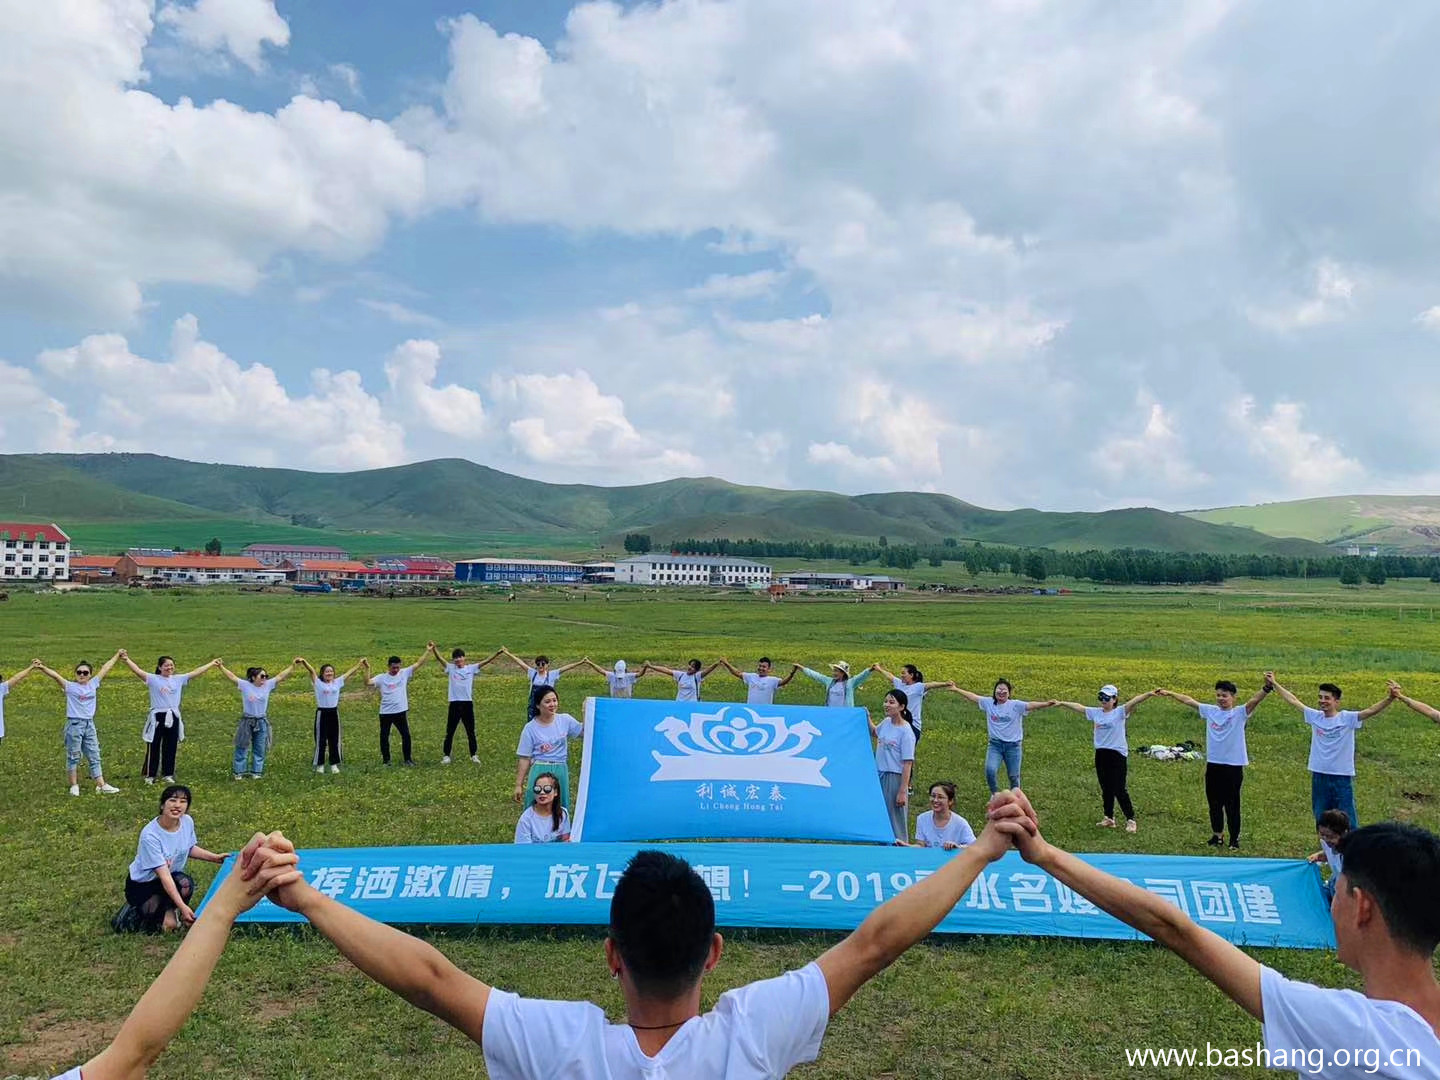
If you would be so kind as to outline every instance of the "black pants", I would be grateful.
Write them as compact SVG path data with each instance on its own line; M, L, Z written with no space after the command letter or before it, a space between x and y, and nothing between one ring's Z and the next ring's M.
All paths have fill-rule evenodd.
M922 728L916 723L913 720L909 725L914 734L917 747L922 735Z
M392 725L398 730L401 737L403 757L404 762L412 762L412 752L411 735L408 724L408 712L404 711L380 715L380 743L383 762L387 764L391 761L390 744L390 733Z
M143 775L152 779L161 776L173 776L175 772L179 737L179 720L175 720L170 727L164 726L164 713L155 713L156 729L151 742L147 744Z
M1241 829L1241 789L1244 777L1244 767L1239 765L1207 763L1205 777L1205 789L1209 810L1212 833L1219 836L1228 817L1230 843L1238 843Z
M317 708L315 726L315 745L314 766L319 767L325 764L324 756L328 753L330 764L337 765L341 762L340 741L340 723L337 708L322 708Z
M1135 816L1126 785L1128 758L1117 750L1097 748L1094 754L1095 771L1100 784L1105 818L1112 818L1115 804L1118 800L1121 811L1127 820L1133 820Z
M444 756L451 756L453 738L458 726L463 723L467 734L470 756L475 756L478 752L473 701L450 701L448 708L447 726L443 749Z
M127 875L125 889L125 900L136 910L139 927L147 933L156 933L162 929L164 917L167 912L176 908L158 877L147 882L137 882ZM193 894L193 880L183 872L174 872L172 877L181 898L188 904Z

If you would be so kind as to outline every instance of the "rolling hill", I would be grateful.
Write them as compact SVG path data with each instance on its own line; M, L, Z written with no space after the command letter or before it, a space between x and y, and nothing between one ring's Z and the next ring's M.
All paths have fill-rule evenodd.
M1210 523L1248 528L1265 535L1299 537L1329 545L1379 546L1382 550L1419 553L1440 551L1440 496L1396 496L1354 495L1191 511L1185 516Z
M323 473L193 462L145 454L0 455L0 517L56 520L70 531L78 547L99 551L137 543L196 546L214 534L231 550L260 539L340 544L360 553L419 547L447 553L542 551L577 553L617 549L625 532L648 532L658 546L684 537L872 541L883 534L893 542L938 544L945 538L1075 550L1126 547L1218 553L1251 552L1311 556L1324 552L1313 541L1281 538L1147 508L1087 513L988 510L945 495L909 492L849 496L819 491L788 491L738 485L714 478L682 479L625 487L545 484L454 458L351 473Z

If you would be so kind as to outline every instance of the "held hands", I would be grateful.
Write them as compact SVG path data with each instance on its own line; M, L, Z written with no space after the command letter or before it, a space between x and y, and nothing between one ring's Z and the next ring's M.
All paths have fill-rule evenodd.
M1013 845L1027 862L1036 863L1042 859L1048 846L1039 831L1036 812L1023 792L1019 788L1008 791L1002 791L993 796L987 807L987 824L974 846L994 861Z
M267 835L257 832L239 854L236 865L225 879L212 902L212 906L219 905L232 919L255 905L262 897L269 895L272 901L288 910L296 911L302 890L307 888L293 844L277 830Z

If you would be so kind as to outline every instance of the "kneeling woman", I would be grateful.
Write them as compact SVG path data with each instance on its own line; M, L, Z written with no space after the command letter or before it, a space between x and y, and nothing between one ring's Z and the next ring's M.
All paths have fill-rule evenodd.
M523 811L516 825L514 843L519 844L557 842L567 842L570 838L570 823L567 811L561 804L559 778L554 772L546 771L536 774L532 787L533 804Z
M193 880L183 871L189 858L221 864L229 855L213 853L197 845L194 824L188 812L191 801L190 789L182 785L168 785L160 796L160 814L142 829L135 859L130 865L125 888L126 901L134 910L134 922L146 932L171 931L195 921L195 915L189 904L194 888Z

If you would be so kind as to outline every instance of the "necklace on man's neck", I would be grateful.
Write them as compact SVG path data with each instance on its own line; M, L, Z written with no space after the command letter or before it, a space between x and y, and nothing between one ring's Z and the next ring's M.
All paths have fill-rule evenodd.
M642 1025L636 1024L627 1020L627 1025L633 1029L639 1031L662 1030L682 1026L689 1020L687 1019L669 1024L657 1025Z

